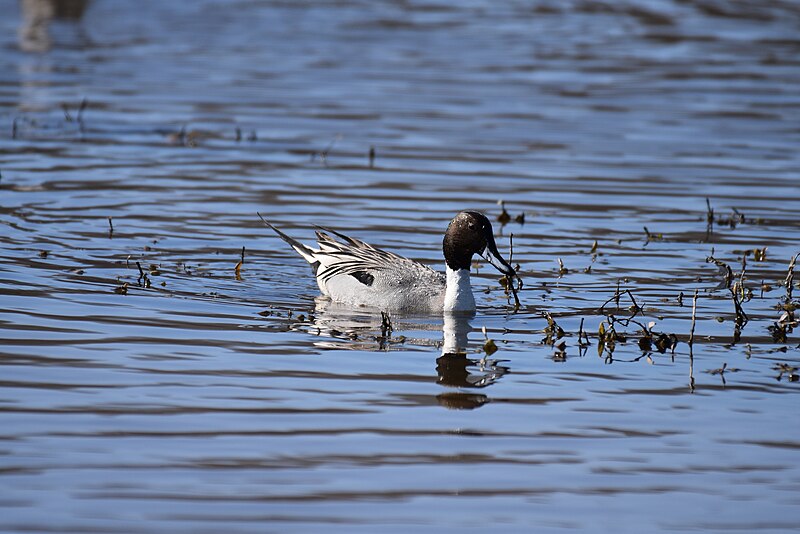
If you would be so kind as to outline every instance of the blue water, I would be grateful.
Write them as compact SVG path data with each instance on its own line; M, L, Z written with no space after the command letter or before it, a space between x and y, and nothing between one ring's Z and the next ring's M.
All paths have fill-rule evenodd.
M799 8L790 2L727 3L708 0L628 2L181 2L90 2L79 18L59 18L48 2L0 0L0 498L0 530L10 532L406 532L495 531L518 532L790 532L800 503L799 432L795 423L800 345L794 315L777 308L800 300L799 271L789 300L785 283L790 261L800 250L800 73ZM315 224L325 225L442 270L441 235L456 211L481 209L494 221L499 248L520 265L522 306L516 312L489 265L477 265L473 280L478 313L456 326L468 334L467 356L442 357L448 326L440 316L392 316L392 332L381 328L380 309L345 310L321 299L307 265L257 220L257 211L298 239L311 243ZM710 255L731 267L748 321L737 329L732 294ZM642 326L678 338L674 350L641 349ZM613 322L622 339L601 346L598 331ZM688 346L694 290L698 290L694 344ZM564 337L548 336L545 311L562 327ZM499 349L487 356L483 328ZM500 225L501 199L513 221ZM590 344L579 343L581 324Z

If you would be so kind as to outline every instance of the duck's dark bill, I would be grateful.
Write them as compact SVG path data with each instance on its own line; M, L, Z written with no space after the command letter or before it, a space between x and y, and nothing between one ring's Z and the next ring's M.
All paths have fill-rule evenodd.
M482 255L488 262L501 272L509 276L516 276L516 271L500 254L497 248L493 238L487 242L487 246Z

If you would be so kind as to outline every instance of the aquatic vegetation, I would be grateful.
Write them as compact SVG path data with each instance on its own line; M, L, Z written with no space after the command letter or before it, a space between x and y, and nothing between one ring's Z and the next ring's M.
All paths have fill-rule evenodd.
M245 252L245 248L243 245L241 252L241 258L240 260L236 265L234 269L236 279L241 281L242 280L241 275L241 270L244 263Z

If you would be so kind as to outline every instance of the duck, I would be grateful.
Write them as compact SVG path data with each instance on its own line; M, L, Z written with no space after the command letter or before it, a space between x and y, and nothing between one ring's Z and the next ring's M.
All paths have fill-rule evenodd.
M470 270L473 256L478 254L511 280L518 277L516 270L498 252L491 223L485 215L477 211L460 211L450 222L445 232L442 246L445 263L445 273L438 272L430 267L327 228L319 227L316 233L318 249L313 248L294 239L266 220L258 213L263 223L294 249L310 265L321 293L335 302L354 307L371 307L386 311L415 312L474 312L476 307L470 280Z

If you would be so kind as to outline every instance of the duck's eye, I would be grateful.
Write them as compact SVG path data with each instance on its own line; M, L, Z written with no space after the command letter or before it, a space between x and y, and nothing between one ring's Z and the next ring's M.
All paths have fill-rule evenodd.
M475 228L475 224L473 222L469 222L468 225L470 229L474 230Z

